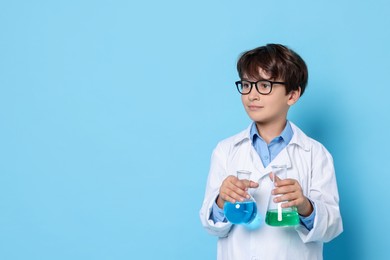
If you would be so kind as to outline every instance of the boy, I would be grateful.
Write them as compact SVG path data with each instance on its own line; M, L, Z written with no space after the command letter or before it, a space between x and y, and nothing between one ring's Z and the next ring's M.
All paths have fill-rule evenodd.
M307 136L295 125L286 118L290 107L296 103L304 92L307 84L308 74L306 64L298 54L285 46L278 44L269 44L243 53L236 64L240 80L236 82L245 110L253 122L246 130L220 142L213 152L204 201L200 213L201 223L209 233L219 237L217 254L219 260L290 259L309 260L322 259L323 243L331 240L340 234L343 230L339 207L339 199L332 157L323 145ZM258 214L265 216L270 195L280 195L276 202L287 201L282 207L296 207L299 214L300 224L294 228L272 227L265 224L255 230L251 230L242 225L232 225L224 215L223 207L225 202L243 201L248 195L248 188L257 203ZM273 165L286 165L290 178L278 181L276 188L273 187L271 170ZM251 172L251 181L238 180L235 175L237 170L246 170Z

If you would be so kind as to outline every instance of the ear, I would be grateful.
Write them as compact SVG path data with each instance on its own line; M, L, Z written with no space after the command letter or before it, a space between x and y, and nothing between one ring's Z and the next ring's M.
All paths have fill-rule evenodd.
M297 87L299 88L296 90L291 91L288 95L289 96L288 98L288 102L287 102L289 106L292 106L293 105L299 100L301 92L301 87Z

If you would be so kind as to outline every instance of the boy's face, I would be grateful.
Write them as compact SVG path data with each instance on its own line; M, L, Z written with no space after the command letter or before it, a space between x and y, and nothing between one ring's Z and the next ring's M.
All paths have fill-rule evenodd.
M247 113L250 118L254 121L261 124L269 124L281 122L285 122L287 115L288 110L290 106L294 104L299 98L300 94L300 89L286 94L285 86L281 84L273 84L271 93L267 95L263 95L258 92L254 86L249 94L241 96L242 102ZM283 79L272 79L266 74L264 70L259 69L259 78L248 78L244 75L245 76L241 79L255 82L262 79L273 81L283 82Z

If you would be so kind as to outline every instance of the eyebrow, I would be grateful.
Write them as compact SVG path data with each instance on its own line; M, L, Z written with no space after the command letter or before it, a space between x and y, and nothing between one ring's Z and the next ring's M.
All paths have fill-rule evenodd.
M257 80L256 78L254 82L265 80L263 81L273 81L276 79L270 78L271 79L266 79L259 77ZM245 77L241 78L241 80L250 81L252 81L247 78L243 78Z

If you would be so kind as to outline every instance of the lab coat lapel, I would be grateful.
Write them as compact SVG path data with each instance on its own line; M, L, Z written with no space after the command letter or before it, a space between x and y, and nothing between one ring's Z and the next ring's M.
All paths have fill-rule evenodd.
M264 168L264 167L259 157L260 156L254 156L252 151L252 158L254 166L259 170L256 171L257 175L256 178L259 180L263 178L265 176L272 172L272 166L275 165L286 165L287 169L291 168L292 163L289 154L286 146L271 162L268 166Z
M272 166L275 165L286 165L287 167L287 169L291 168L292 162L291 164L291 159L288 152L287 147L289 146L287 146L276 156L266 168L265 171L269 173L272 172Z

